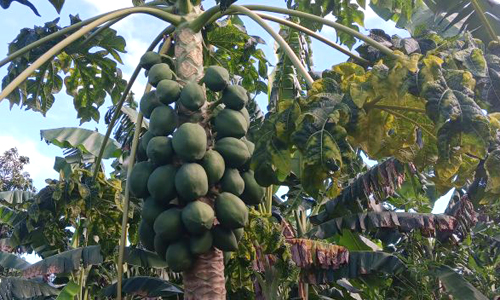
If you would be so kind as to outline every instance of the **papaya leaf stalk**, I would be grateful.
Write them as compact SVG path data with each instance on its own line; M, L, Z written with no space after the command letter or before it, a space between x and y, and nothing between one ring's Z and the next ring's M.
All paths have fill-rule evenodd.
M0 102L7 97L10 93L30 76L34 72L46 62L51 59L66 47L91 30L111 20L124 16L128 16L135 13L144 13L152 15L169 22L173 25L178 25L181 21L181 17L164 11L160 9L145 7L135 7L115 12L98 19L86 26L80 29L54 46L40 57L9 84L0 94Z
M228 10L231 12L238 12L247 16L254 20L256 22L271 35L283 50L291 61L294 66L297 70L299 74L303 77L309 87L311 87L314 81L306 69L291 48L281 36L277 33L260 17L255 13L245 7L236 5L232 5Z

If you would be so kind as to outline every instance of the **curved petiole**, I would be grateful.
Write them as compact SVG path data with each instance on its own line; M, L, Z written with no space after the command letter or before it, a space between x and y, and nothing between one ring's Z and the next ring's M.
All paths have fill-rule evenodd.
M111 13L98 19L75 32L54 46L35 61L8 85L0 94L0 101L6 98L10 93L30 76L34 72L46 62L51 59L66 47L91 30L111 20L136 13L143 13L150 14L169 22L173 25L177 25L182 21L181 17L166 12L160 9L145 7L134 7Z

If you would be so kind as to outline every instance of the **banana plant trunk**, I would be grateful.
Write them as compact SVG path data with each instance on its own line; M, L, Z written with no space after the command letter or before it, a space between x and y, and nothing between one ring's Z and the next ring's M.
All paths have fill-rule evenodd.
M214 248L211 251L203 255L198 256L197 260L191 270L183 272L184 294L184 299L189 300L222 300L226 299L226 295L223 252ZM199 81L203 76L203 38L201 32L195 32L188 27L184 27L177 30L175 37L175 53L177 74L179 78L184 81ZM206 118L206 104L201 110L200 116L194 116L186 110L179 108L179 115L181 123L189 119L197 118L198 120ZM190 13L196 15L200 13L199 7L194 7L194 12ZM202 121L201 125L208 126ZM210 129L206 128L208 134L209 130Z

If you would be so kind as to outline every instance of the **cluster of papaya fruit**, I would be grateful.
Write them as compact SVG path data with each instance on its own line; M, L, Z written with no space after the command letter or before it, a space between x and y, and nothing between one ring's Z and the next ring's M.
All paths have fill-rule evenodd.
M141 59L141 65L147 70L148 82L156 89L145 94L140 101L140 110L149 121L149 129L142 136L138 147L137 164L133 167L129 180L130 189L134 196L143 199L142 216L139 232L140 241L146 249L153 251L166 260L171 270L178 272L188 270L194 263L196 256L208 252L214 247L224 251L235 251L244 233L244 227L248 220L248 205L258 205L264 197L265 189L256 182L254 174L248 167L255 145L244 138L251 122L245 106L249 97L242 86L230 84L230 75L226 69L216 66L208 67L201 83L221 96L220 105L223 109L213 110L209 118L211 126L205 126L189 121L182 123L178 116L181 109L197 112L206 104L205 88L197 82L187 82L181 86L172 65L162 62L162 56L154 52L148 52Z

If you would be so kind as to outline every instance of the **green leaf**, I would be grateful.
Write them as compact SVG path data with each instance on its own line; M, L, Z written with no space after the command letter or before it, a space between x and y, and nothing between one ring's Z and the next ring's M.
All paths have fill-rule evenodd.
M26 268L31 265L28 262L21 258L16 255L4 252L0 252L0 266L4 268L9 269L22 270Z
M82 150L84 152L89 153L97 157L104 138L104 136L98 132L80 128L70 127L64 127L66 128L61 128L45 130L41 130L41 137L49 143L51 143L62 148L74 148ZM119 157L121 153L120 146L113 139L109 139L104 151L103 158Z
M122 283L122 291L123 295L136 295L142 297L169 297L184 293L181 289L175 285L167 281L158 278L152 277L138 276L133 278L124 279ZM117 294L117 289L116 284L109 286L102 290L102 294L106 297L111 297L115 298Z
M43 282L32 280L28 280L20 278L6 277L0 279L0 299L7 300L32 299L39 297L48 297L58 295L59 290Z
M456 272L448 266L444 265L435 269L435 274L443 284L446 292L453 296L453 299L462 300L487 300L488 298L486 297L461 275Z
M74 300L75 296L80 292L81 287L73 281L69 281L66 285L61 291L56 299L57 300Z
M23 277L30 278L42 275L52 274L69 273L80 268L82 266L97 265L103 263L103 257L101 253L101 249L99 245L95 245L66 251L46 258L34 264L23 270Z
M16 190L14 191L8 191L0 192L0 199L7 202L8 203L13 205L20 204L24 203L32 199L37 194L32 192L26 191Z
M129 264L146 268L166 268L167 264L165 260L159 257L156 253L141 249L128 247L125 248L124 261Z
M485 191L493 193L500 194L500 149L496 149L489 154L484 164L488 177L488 179Z

